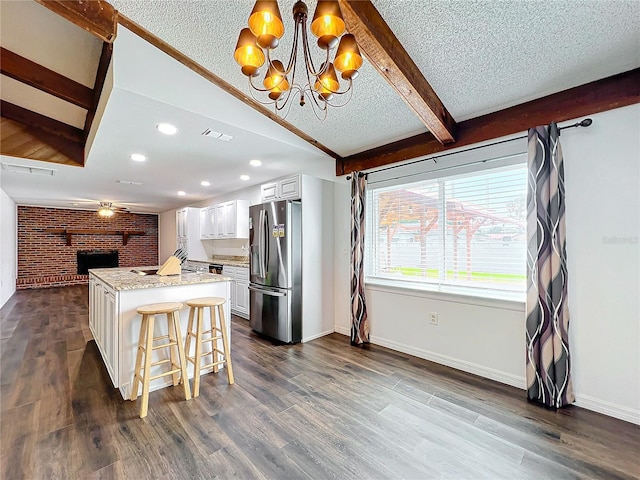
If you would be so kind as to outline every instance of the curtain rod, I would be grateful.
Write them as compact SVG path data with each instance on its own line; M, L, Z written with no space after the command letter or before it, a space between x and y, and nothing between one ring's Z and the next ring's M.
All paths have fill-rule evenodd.
M445 153L434 157L418 159L410 162L388 166L367 172L368 173L359 172L359 176L365 176L371 173L377 173L379 172L406 166L411 165L425 161L434 161L437 165L437 160L441 158L465 152L477 150L478 149L501 144L513 141L527 138L527 135L523 135L509 139L493 142L485 145L477 146L454 152ZM593 123L592 119L588 118L577 123L559 128L558 131L560 132L565 129L581 127L588 127ZM489 160L481 160L483 161L474 162L466 165L471 165L477 163L484 163ZM351 175L349 175L345 178L350 181ZM440 170L447 170L445 168Z

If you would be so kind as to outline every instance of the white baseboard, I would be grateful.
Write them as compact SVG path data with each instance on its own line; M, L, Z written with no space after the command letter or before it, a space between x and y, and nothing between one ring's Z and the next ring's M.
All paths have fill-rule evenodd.
M318 334L303 338L300 342L305 343L314 340L323 336L330 335L328 334L334 333L334 330L327 330Z
M372 343L408 354L469 373L522 389L525 389L526 383L525 378L493 369L484 366L414 347L378 337L372 336L371 341Z
M574 404L579 407L586 409L619 419L632 423L640 425L640 410L638 410L616 404L589 396L576 393L576 400Z
M336 326L335 328L335 332L338 333L348 336L350 336L351 332L350 327L340 326Z
M510 374L469 362L385 339L379 337L371 336L371 343L405 353L469 373L493 380L525 390L526 386L526 378ZM574 404L579 407L632 423L640 425L640 411L589 396L576 393L576 400ZM346 336L350 336L350 327L336 326L335 331Z

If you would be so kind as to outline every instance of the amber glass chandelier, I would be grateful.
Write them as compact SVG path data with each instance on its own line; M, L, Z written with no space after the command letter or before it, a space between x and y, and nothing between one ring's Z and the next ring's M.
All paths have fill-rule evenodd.
M257 0L248 20L249 27L241 30L234 56L243 74L248 77L252 94L257 101L264 104L273 104L276 110L286 116L289 111L292 97L298 99L300 106L304 106L308 97L317 117L324 120L329 106L337 107L346 105L351 97L353 82L363 62L354 36L345 32L345 24L337 1L319 0L310 27L320 49L324 50L324 60L317 69L311 55L307 31L308 6L300 0L293 5L294 33L291 53L286 66L279 60L271 58L271 51L276 48L285 31L277 0ZM297 80L298 49L300 42L304 61L304 72L299 74L302 82ZM260 76L259 70L267 61L266 73L261 85L257 85L256 78ZM254 95L254 91L265 93L268 99L262 100ZM345 84L342 90L336 71L341 72L341 77ZM337 50L332 63L330 54L337 45Z

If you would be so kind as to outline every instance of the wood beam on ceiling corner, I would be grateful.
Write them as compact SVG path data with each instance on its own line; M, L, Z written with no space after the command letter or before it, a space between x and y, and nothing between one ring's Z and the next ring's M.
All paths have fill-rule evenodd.
M433 89L370 0L338 0L348 32L354 35L360 48L370 62L403 99L438 140L443 144L455 141L455 122Z
M118 23L176 60L185 66L263 115L282 126L300 138L339 161L342 157L324 145L280 117L274 112L268 109L222 79L164 41L119 12L118 14ZM232 56L234 52L230 51L228 55Z
M80 145L84 145L84 135L82 130L72 126L51 118L26 109L0 99L0 112L1 116L34 128L65 139Z
M57 135L51 134L45 131L10 119L3 116L0 120L0 153L4 155L41 161L82 167L84 162L84 149L82 145Z
M425 133L345 157L341 162L336 160L336 175L340 176L355 171L367 170L394 163L417 158L447 150L457 148L527 131L531 127L576 119L585 116L634 104L640 103L640 68L638 68L537 99L495 112L458 123L456 142L445 145L440 144L431 133Z
M0 47L0 72L9 77L85 109L89 109L92 104L93 91L89 88L60 74L19 55L4 48Z
M111 4L103 0L35 0L40 4L57 14L65 18L79 27L96 36L106 42L111 43L115 40L117 29L117 11Z
M92 91L92 102L86 116L84 127L84 136L85 142L88 137L97 109L100 98L105 82L113 51L113 45L107 42L103 42L101 55L98 66L93 90Z

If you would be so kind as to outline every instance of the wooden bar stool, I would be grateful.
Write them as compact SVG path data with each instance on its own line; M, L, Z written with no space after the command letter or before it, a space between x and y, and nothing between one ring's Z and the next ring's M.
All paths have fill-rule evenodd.
M179 310L183 307L183 303L173 302L144 305L138 308L136 312L142 316L140 334L135 367L131 400L135 401L138 396L139 383L142 382L142 401L140 409L140 418L147 416L150 381L168 375L172 375L174 387L180 383L179 373L181 374L186 400L191 399L185 357L180 329ZM168 331L168 335L154 337L155 314L166 314ZM169 359L152 362L152 351L162 348L169 348ZM151 367L170 362L170 370L155 376L150 375ZM154 345L154 341L170 340L166 343Z
M217 373L220 365L226 365L229 384L233 384L234 380L223 306L225 299L218 297L203 297L189 300L185 302L190 308L186 339L186 360L194 365L193 388L193 397L199 397L200 375L200 369L213 367L213 372ZM211 329L204 331L203 316L204 309L209 307ZM202 366L201 358L211 354L213 362ZM202 344L206 342L211 342L211 350L207 352L202 352ZM191 338L195 339L195 355L190 357ZM219 350L216 346L218 339L222 339L223 349ZM220 322L218 327L214 307L217 307L217 316ZM197 317L197 325L194 331L194 317ZM219 355L223 355L223 359L219 360Z

